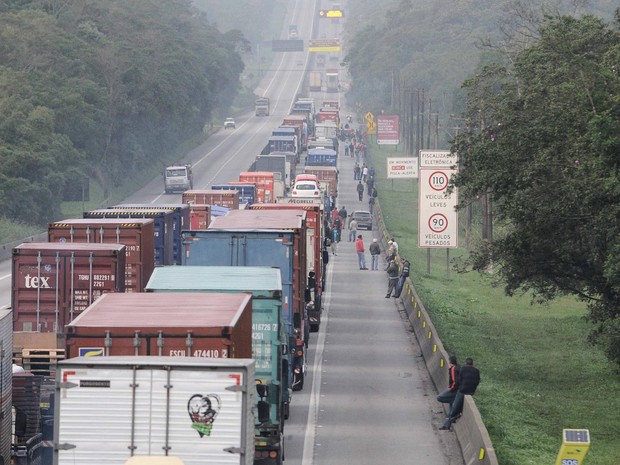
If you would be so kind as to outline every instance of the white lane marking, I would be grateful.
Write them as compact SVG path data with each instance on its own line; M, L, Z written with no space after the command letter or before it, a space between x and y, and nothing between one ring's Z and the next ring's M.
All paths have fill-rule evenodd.
M320 328L317 340L315 357L313 368L313 379L308 408L307 420L302 459L302 465L313 465L314 449L319 410L322 374L322 363L325 346L326 333L326 329L329 319L329 310L331 302L331 295L333 272L333 260L330 260L327 267L328 277L327 282L326 291L323 295L325 299L321 320Z
M0 280L3 280L11 277L11 274L6 274L8 275L0 276Z

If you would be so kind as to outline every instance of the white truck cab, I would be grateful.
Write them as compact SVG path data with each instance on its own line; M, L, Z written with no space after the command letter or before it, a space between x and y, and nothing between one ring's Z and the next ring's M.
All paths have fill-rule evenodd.
M178 192L183 192L187 190L193 189L193 179L192 168L190 164L184 165L175 165L166 167L166 168L163 174L164 178L165 193L168 194Z

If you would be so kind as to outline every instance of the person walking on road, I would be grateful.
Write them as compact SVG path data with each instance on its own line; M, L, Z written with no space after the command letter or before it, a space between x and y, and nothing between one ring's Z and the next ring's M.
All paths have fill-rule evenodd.
M465 395L474 395L480 381L480 372L474 365L473 358L467 357L465 363L460 369L458 377L458 390L449 413L443 424L439 429L442 430L449 430L452 424L459 418L462 413Z
M355 244L358 257L359 270L369 270L366 266L365 257L365 249L364 247L362 235L357 235L357 239Z
M438 394L437 401L443 403L448 403L449 405L448 412L452 407L452 405L457 393L459 387L458 383L458 379L460 368L457 362L457 359L455 355L449 355L449 379L448 386L445 390Z
M371 196L368 201L369 207L369 211L372 215L374 208L375 202L375 198Z
M364 164L362 168L362 179L365 183L367 181L368 177L369 170L365 163Z
M371 256L371 270L374 271L378 270L378 266L379 256L381 252L379 244L377 238L373 238L373 240L369 247L369 249Z
M395 288L399 278L399 268L394 259L391 259L388 264L386 271L388 275L388 289L387 293L385 297L388 298L390 297Z
M349 231L349 242L355 241L355 239L357 236L357 232L358 224L357 222L353 217L350 222L348 227Z
M358 182L357 189L358 194L359 198L359 201L363 201L364 187L361 180Z

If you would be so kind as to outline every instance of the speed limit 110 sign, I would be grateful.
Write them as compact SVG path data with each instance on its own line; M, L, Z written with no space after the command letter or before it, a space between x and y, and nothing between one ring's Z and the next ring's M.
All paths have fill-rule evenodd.
M426 168L419 170L419 242L418 246L422 248L458 248L458 214L456 210L458 199L456 191L447 194L447 189L451 176L457 173L454 169L440 169Z

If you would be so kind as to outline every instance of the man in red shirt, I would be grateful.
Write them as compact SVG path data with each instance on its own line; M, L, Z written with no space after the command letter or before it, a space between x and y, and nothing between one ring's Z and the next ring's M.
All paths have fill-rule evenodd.
M455 355L449 355L449 383L448 387L437 396L437 401L444 403L448 403L450 409L455 398L458 390L458 377L460 368L457 362L457 359Z
M355 245L356 246L356 250L358 257L359 269L362 270L369 270L366 266L365 257L365 250L363 242L362 235L358 235L357 238Z

